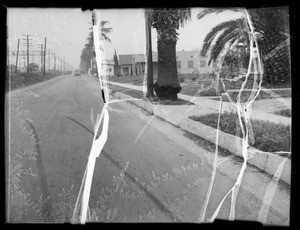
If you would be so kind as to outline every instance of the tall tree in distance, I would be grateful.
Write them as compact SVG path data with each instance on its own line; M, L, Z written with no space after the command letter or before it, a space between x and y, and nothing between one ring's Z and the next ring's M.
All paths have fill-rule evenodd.
M93 68L93 60L95 57L94 44L93 33L92 28L89 29L91 30L89 33L87 38L87 42L84 47L81 53L81 61L83 62L82 65L86 67L85 71L87 71L88 68ZM109 37L108 38L108 34L112 32L112 28L110 27L106 27L106 26L109 22L104 20L100 22L100 38L98 39L106 41L110 43L111 41Z
M114 74L117 76L121 75L120 74L120 67L117 54L116 50L115 49L114 58L113 56L114 64Z

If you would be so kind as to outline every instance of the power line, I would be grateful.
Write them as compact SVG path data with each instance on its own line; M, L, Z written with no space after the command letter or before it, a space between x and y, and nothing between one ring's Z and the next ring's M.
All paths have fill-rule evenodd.
M40 62L41 69L41 73L43 69L42 65L43 67L43 44L39 44L38 47L39 45L41 49L40 51L41 61L40 59L41 64Z

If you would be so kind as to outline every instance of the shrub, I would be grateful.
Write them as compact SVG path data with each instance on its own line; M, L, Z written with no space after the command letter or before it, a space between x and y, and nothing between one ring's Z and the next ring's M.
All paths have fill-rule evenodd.
M178 76L179 82L185 82L185 78L183 76L180 75Z
M276 111L275 114L288 117L291 117L291 110L289 109L284 109L282 110Z
M217 93L215 88L211 88L205 91L200 92L199 95L200 96L217 96Z

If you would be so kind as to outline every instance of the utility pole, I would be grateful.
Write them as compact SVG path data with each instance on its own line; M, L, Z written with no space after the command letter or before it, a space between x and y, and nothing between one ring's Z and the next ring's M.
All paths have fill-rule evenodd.
M41 73L43 70L43 66L42 68L43 64L43 44L39 44L40 48L41 48L40 53L41 58L40 63Z
M62 73L62 69L63 71L62 66L62 62L63 60L61 58L61 67L60 65L61 75Z
M65 58L64 56L63 69L64 74L65 72Z
M152 97L154 96L153 89L153 71L152 52L152 48L151 29L151 22L148 16L149 13L147 9L145 9L145 21L146 39L146 47L147 65L147 97Z
M50 48L48 51L48 71L50 71L50 62L51 56L50 58L51 53L50 55Z
M10 65L10 59L9 61L10 57L10 43L11 43L9 39L8 31L8 29L6 33L7 41L7 46L6 53L7 51L6 55L7 59L5 60L7 61L6 64L7 71L10 71L11 70Z
M16 70L18 70L18 61L19 51L19 47L20 39L18 39L17 51L16 62Z
M29 45L33 45L31 44L29 44L29 40L33 40L28 38L30 37L28 36L33 36L31 35L22 35L27 37L22 39L27 41L27 73L29 73Z
M56 55L54 53L54 73L56 73Z
M46 56L46 38L45 36L44 50L44 57L43 70L43 74L45 77L45 70Z
M29 73L29 39L27 34L27 73Z

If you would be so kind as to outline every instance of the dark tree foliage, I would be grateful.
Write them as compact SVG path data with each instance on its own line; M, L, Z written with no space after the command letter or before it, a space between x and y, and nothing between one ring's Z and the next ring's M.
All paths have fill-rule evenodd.
M290 83L291 79L290 53L289 40L289 12L287 7L283 8L279 8L253 9L249 11L255 28L257 31L263 34L263 38L258 41L260 51L263 57L264 67L264 82L274 85L284 83Z
M263 83L271 84L273 85L285 83L290 83L291 78L290 61L289 32L289 13L287 7L280 7L276 8L267 8L249 9L248 12L254 27L255 32L259 32L262 36L258 41L259 51L263 59L264 71ZM248 36L249 28L245 20L239 18L237 19L223 22L216 26L209 32L205 38L201 52L202 55L206 55L206 53L210 52L210 62L215 61L227 43L231 45L237 40L247 40ZM225 9L208 9L198 13L198 19L202 18L206 15L212 13L221 13ZM217 37L214 45L212 45L215 37ZM234 11L238 11L238 9L228 9Z

